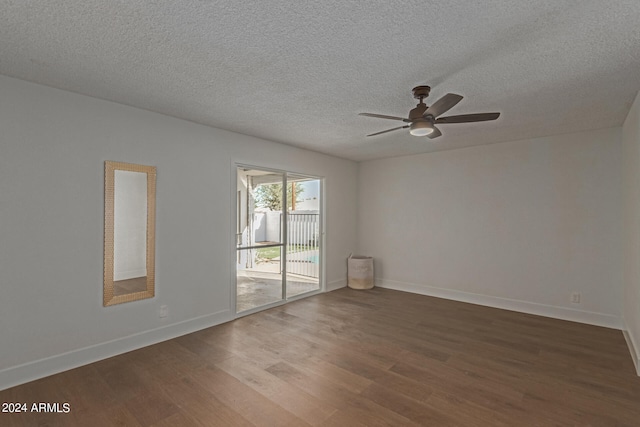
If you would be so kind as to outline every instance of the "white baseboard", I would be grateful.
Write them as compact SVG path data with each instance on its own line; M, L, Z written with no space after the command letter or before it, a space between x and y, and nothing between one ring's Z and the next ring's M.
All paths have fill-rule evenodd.
M635 343L632 335L627 330L623 330L623 334L629 348L636 371L637 375L640 376L640 349Z
M497 308L554 318L622 330L622 321L619 317L600 313L573 309L499 297L478 294L456 290L433 287L425 285L381 279L376 279L375 284L380 287L447 299Z
M7 368L0 371L0 390L2 390L101 360L151 345L226 322L233 319L232 313L228 310L219 312L180 322L106 342L79 349L16 366Z
M347 280L345 279L340 279L338 280L332 281L327 283L326 286L326 292L334 291L335 290L346 287L347 285Z

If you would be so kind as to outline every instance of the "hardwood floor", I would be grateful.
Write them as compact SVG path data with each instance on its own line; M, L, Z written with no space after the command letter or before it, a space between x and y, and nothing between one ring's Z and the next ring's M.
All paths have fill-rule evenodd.
M414 425L445 426L640 426L640 378L636 376L628 349L620 331L376 288L369 291L341 290L308 298L208 329L0 392L0 402L69 402L70 413L0 414L0 426L114 426L252 426L386 426Z
M147 288L147 276L146 276L116 281L113 282L114 286L114 296L124 295L131 293L145 291Z

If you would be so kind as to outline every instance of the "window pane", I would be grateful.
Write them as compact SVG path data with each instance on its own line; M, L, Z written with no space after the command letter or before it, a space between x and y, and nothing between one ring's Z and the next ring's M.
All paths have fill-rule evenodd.
M282 283L281 264L280 260L281 254L281 247L269 247L265 248L237 250L238 254L239 262L237 266L237 291L236 310L240 312L282 300Z
M320 180L312 178L288 174L288 198L289 208L287 218L287 251L286 262L287 282L287 298L320 289Z

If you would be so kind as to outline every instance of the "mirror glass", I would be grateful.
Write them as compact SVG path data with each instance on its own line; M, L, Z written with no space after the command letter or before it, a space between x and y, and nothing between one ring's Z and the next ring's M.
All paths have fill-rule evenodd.
M155 167L107 161L105 165L105 241L104 302L105 306L152 297L154 296L154 256L155 238L154 234L155 214L155 183L156 171Z

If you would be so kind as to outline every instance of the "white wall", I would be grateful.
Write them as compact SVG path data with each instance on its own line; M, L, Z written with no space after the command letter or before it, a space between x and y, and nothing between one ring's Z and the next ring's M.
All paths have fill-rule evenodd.
M622 131L623 151L623 165L624 177L623 186L624 208L624 308L625 335L636 365L637 372L640 376L640 190L640 94L638 94L632 107L624 123Z
M326 177L326 278L329 288L345 284L347 255L355 249L357 165L352 162L216 129L146 111L0 76L0 389L35 378L231 319L234 311L231 305L236 219L232 215L236 202L236 162ZM102 307L103 257L103 204L105 159L157 166L156 263L156 297L110 307ZM158 318L159 305L168 305L168 318Z
M359 254L374 256L377 285L431 295L613 327L621 327L622 270L621 203L621 128L595 131L504 143L361 163L359 175L358 242ZM582 293L582 304L570 304L570 292Z

